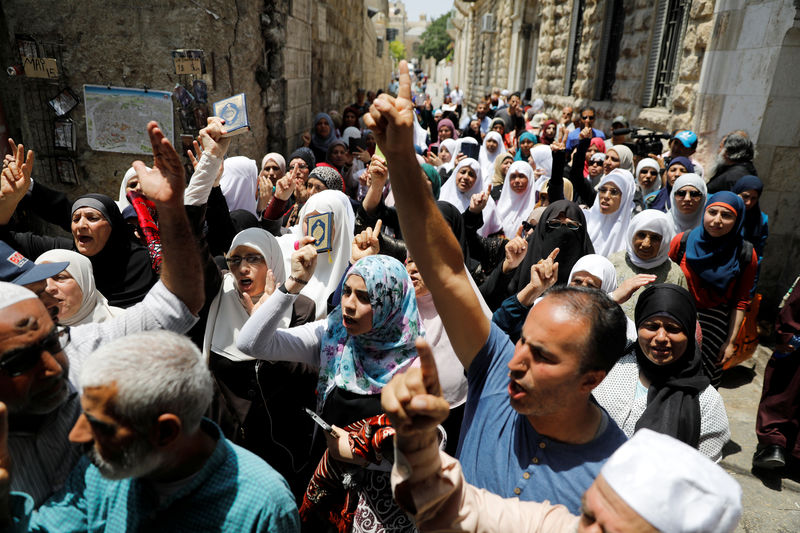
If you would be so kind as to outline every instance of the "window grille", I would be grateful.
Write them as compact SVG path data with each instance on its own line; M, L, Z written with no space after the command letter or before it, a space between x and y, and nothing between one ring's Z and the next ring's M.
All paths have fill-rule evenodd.
M572 87L577 77L577 70L583 25L583 15L585 7L585 0L573 0L572 18L570 28L570 36L565 74L564 96L570 96L572 91Z
M680 47L686 27L688 10L690 6L690 0L660 0L657 7L655 27L648 66L643 103L644 107L661 106L667 107L678 75L679 57Z
M622 0L610 0L607 8L601 45L598 68L598 76L594 100L610 100L616 76L616 68L620 53L622 37L624 33L624 6Z

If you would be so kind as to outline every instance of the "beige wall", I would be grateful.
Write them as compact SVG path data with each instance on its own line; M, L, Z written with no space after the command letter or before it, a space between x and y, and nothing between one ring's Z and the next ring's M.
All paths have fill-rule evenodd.
M67 75L65 82L79 95L84 83L171 90L179 79L174 73L170 51L179 47L205 50L210 103L240 91L247 94L252 133L234 138L230 153L260 159L269 149L285 153L297 146L300 134L309 128L315 110L341 109L352 101L356 86L386 87L392 67L387 48L382 58L376 58L376 35L363 0L279 0L264 3L206 0L199 5L173 0L126 2L119 0L17 0L3 3L0 26L10 44L16 32L30 34L40 41L63 43L63 70ZM54 184L72 196L88 191L101 192L116 197L123 174L137 156L93 151L87 146L83 104L71 112L77 130L77 161L82 184L71 188ZM35 149L34 135L27 126L21 83L4 83L0 91L13 134ZM51 184L50 176L38 176L34 169L34 177ZM175 131L180 134L179 122L175 116Z

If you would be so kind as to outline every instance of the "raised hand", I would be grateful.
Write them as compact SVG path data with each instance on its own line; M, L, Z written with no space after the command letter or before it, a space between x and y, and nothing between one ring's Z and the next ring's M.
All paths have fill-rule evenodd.
M29 150L26 158L23 145L16 145L13 140L9 138L9 144L13 153L4 157L2 172L0 176L0 225L7 224L16 208L30 187L31 181L31 175L35 159L34 151Z
M505 258L502 267L503 273L508 273L519 266L525 257L527 250L527 240L518 235L507 243L505 247Z
M193 141L194 152L191 150L187 150L187 154L193 167L193 168L197 169L196 168L202 155L202 145L200 144L199 139Z
M199 137L202 147L216 157L222 158L226 154L231 142L232 137L223 137L224 134L227 133L224 127L224 120L218 117L210 117L207 119L208 125L199 131Z
M372 255L377 255L380 251L379 237L381 232L382 224L382 220L379 219L373 228L367 228L359 234L354 237L351 247L351 254L350 263L354 264L362 258Z
M593 136L593 131L591 127L585 127L580 131L579 135L579 139L591 139Z
M315 239L312 237L303 237L298 243L297 250L291 255L290 274L285 283L287 291L294 294L299 293L312 277L316 267L318 254L313 245Z
M147 126L148 132L153 149L154 163L152 169L148 169L142 161L134 161L132 166L135 169L141 185L142 193L158 205L160 204L168 207L183 208L183 195L186 184L184 168L177 153L169 140L167 140L155 121L150 121Z
M257 206L257 212L262 214L274 196L274 189L272 184L266 176L259 174L257 177L257 188L256 192Z
M559 265L555 260L560 250L559 248L555 248L546 259L542 259L537 263L531 266L530 277L530 281L517 295L519 302L526 306L530 306L534 304L535 299L542 295L547 289L554 285L558 278L558 269Z
M382 152L390 157L396 155L406 156L413 149L414 115L411 97L411 83L407 61L403 60L399 65L399 83L398 96L394 98L384 93L374 100L367 114L363 116L365 127L372 131Z
M276 181L275 188L275 196L280 200L286 201L291 197L296 187L296 182L290 174L287 174Z
M492 185L491 183L487 186L487 190L477 194L472 195L469 208L470 212L474 213L478 213L482 211L486 206L490 197Z
M642 287L656 280L656 275L648 274L640 274L627 279L620 284L617 289L610 294L611 298L620 305L628 301L635 292Z
M388 168L385 160L378 155L373 156L368 168L368 172L372 183L377 182L376 184L383 188L388 177Z
M428 344L421 337L416 340L417 353L421 364L419 368L411 368L404 373L395 375L390 382L382 389L381 404L397 433L398 447L404 451L415 451L436 441L436 426L446 419L449 413L449 404L443 397L433 354Z

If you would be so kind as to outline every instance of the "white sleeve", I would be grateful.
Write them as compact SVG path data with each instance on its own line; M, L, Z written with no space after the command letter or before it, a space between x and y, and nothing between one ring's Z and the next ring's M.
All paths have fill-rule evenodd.
M184 205L190 205L197 206L206 204L212 187L223 161L222 158L214 156L208 151L203 151L197 166L185 190L184 197Z
M280 319L293 304L298 296L276 290L263 305L254 312L241 329L237 338L237 348L247 355L261 359L273 361L287 361L303 363L315 368L320 367L320 345L327 323L325 319L286 329L278 329Z
M71 340L66 349L70 362L70 379L77 387L82 361L91 353L104 343L128 335L144 331L161 329L183 334L189 331L198 320L178 297L168 290L160 279L148 292L143 301L125 310L125 312L105 322L85 324L70 329Z

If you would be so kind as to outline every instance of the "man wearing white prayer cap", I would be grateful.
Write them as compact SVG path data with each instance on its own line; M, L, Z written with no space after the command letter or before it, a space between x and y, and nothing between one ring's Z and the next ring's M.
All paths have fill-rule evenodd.
M435 366L430 350L424 342L417 341L420 367L398 375L382 390L382 404L396 431L392 486L395 498L402 508L414 516L417 527L424 532L446 531L540 533L569 532L662 533L726 533L734 531L741 516L741 488L722 468L693 448L671 437L642 428L609 458L583 497L580 517L572 515L564 506L507 499L465 483L459 462L438 449L436 425L446 418L449 406L442 397Z

